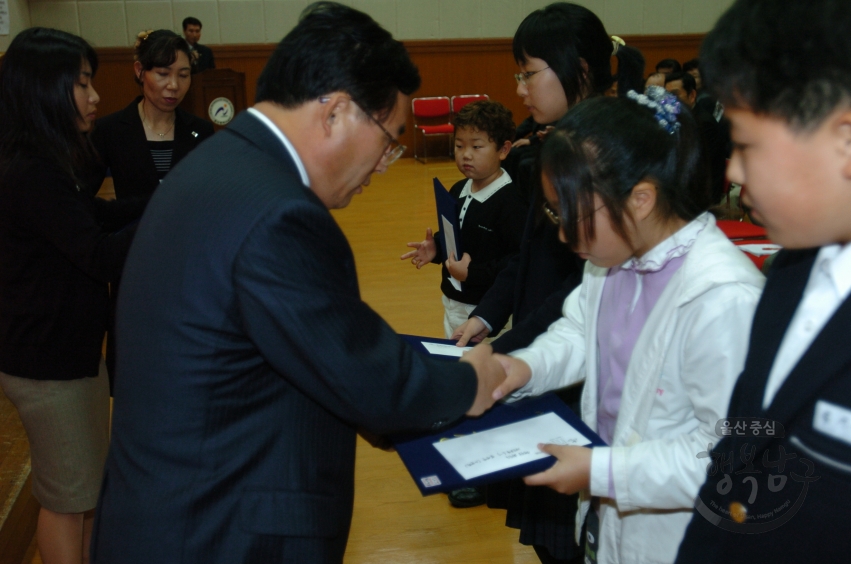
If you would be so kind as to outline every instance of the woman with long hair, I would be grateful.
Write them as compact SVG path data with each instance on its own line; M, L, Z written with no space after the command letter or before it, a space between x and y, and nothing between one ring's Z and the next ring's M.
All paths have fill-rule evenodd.
M102 347L109 309L108 284L118 277L135 230L130 223L141 215L145 204L138 202L119 203L93 198L80 173L96 156L87 135L96 116L99 99L92 82L99 64L93 48L81 38L55 29L31 28L17 35L0 61L0 287L0 386L19 412L30 443L33 494L41 505L37 530L38 547L45 564L88 562L88 544L108 443L109 398L107 380L101 369Z

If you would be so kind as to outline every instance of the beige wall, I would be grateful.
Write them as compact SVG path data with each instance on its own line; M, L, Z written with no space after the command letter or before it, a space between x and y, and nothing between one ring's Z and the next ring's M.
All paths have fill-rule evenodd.
M203 22L202 44L270 43L279 41L294 25L301 10L309 4L309 0L29 0L29 24L63 29L81 35L96 46L130 46L139 30L153 28L170 28L180 32L182 19L192 14ZM524 16L533 10L548 4L552 0L341 0L370 14L399 39L433 39L511 37ZM602 18L609 32L615 34L667 34L700 33L708 31L722 12L731 4L733 0L574 0L591 9ZM10 0L10 5L21 5L26 16L26 0ZM23 25L13 29L13 34L27 26Z
M15 35L21 31L31 26L31 22L29 12L29 8L27 0L8 0L10 21L10 35L0 35L0 53L5 52Z

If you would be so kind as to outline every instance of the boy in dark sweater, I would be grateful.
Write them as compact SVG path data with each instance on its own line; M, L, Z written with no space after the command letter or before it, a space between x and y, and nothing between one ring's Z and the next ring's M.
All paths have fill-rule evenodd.
M462 257L443 257L441 233L432 234L432 230L428 227L425 241L407 243L413 250L401 256L402 260L409 259L418 269L430 262L443 264L441 288L443 294L445 335L448 339L457 327L466 321L470 313L491 285L499 272L519 249L526 213L527 204L513 185L510 176L500 167L509 152L515 128L511 112L498 102L483 101L466 105L454 119L455 131L455 157L457 166L466 179L453 185L449 192L457 199L458 223L461 227Z

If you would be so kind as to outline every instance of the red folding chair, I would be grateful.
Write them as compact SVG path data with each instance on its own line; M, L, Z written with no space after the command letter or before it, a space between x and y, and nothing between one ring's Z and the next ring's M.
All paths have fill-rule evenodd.
M450 121L450 100L447 96L416 98L412 99L412 111L414 123L414 158L424 163L427 162L427 137L443 135L449 137L449 154L451 155L452 147L451 138L454 132L454 128ZM424 157L421 161L417 155L417 134L418 130L423 135Z
M717 220L717 225L728 238L732 240L767 239L766 229L762 227L747 222L731 220Z
M451 110L453 114L457 114L464 106L470 103L489 99L488 95L484 94L474 94L470 95L462 95L452 96L451 101Z

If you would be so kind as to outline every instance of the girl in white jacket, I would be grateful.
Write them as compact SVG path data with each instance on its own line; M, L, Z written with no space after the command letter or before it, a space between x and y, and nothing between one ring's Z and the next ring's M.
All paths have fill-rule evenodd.
M560 237L587 261L582 284L565 300L563 316L528 348L500 358L509 376L494 397L522 398L584 381L581 418L611 446L599 448L541 445L540 449L558 458L551 470L526 478L529 485L547 485L563 493L582 492L579 523L588 527L586 560L601 562L673 562L709 461L700 455L717 442L716 423L725 416L732 389L744 363L751 320L764 280L750 261L723 235L706 209L709 203L708 175L701 156L696 125L689 111L661 88L651 87L645 96L631 93L629 98L595 98L583 102L566 115L543 145L539 163L548 218L560 225Z

